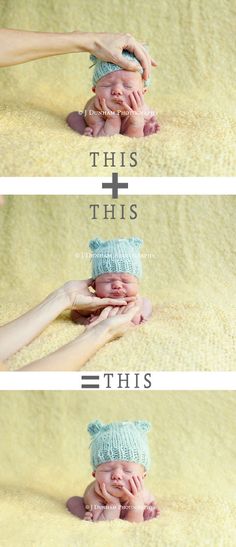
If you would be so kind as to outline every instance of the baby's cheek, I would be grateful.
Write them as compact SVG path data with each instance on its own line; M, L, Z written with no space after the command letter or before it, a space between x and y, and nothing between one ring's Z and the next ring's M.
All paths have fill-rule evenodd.
M107 289L105 287L99 286L97 287L96 288L96 296L98 296L100 298L106 297L107 295Z

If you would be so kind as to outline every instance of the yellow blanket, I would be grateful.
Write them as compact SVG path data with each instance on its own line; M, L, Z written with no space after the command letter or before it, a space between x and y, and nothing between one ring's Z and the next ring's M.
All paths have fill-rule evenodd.
M109 138L91 139L79 136L66 126L65 117L72 110L82 110L91 94L91 72L88 54L75 54L28 63L23 65L0 70L0 92L1 96L0 123L1 176L90 176L110 174L111 169L104 168L101 160L96 173L91 164L89 152L95 151L138 152L138 166L133 168L126 164L125 174L132 176L234 176L236 163L235 140L235 13L233 3L229 0L220 3L216 0L167 0L153 1L107 0L74 0L51 2L39 2L35 0L22 0L19 4L12 0L0 1L0 20L3 27L43 31L71 31L77 29L84 31L130 32L141 41L148 43L150 52L158 62L158 69L153 70L151 87L146 97L150 107L156 110L161 127L160 133L145 139L129 139L120 135Z
M225 392L132 392L128 393L54 392L1 392L0 397L0 413L2 421L0 451L0 503L1 547L118 547L124 543L128 546L161 547L198 547L202 545L234 547L236 542L235 518L236 514L235 481L235 393ZM72 495L81 495L91 478L91 469L89 461L89 436L86 431L88 422L94 419L100 419L106 423L108 414L110 421L148 419L153 424L149 436L152 466L146 479L147 487L155 496L161 513L157 519L139 524L132 524L120 520L106 523L87 523L71 515L65 508L65 500Z
M123 338L108 344L86 364L85 369L90 370L235 370L236 317L235 294L235 241L236 235L235 196L181 196L177 197L157 196L143 197L131 196L122 198L126 213L126 220L120 220L120 199L117 205L116 220L104 220L103 203L110 204L111 200L107 197L95 196L43 196L23 197L7 197L4 207L0 208L0 254L1 258L0 271L1 284L0 301L0 323L5 323L23 313L69 279L84 279L90 277L91 271L88 242L95 237L107 238L138 236L144 240L142 251L143 273L140 292L153 302L153 318L144 325L127 333ZM66 312L55 321L31 344L19 352L8 361L13 370L60 347L83 331L83 327L72 324ZM136 220L129 219L129 206L136 202L138 215ZM92 220L90 205L95 203L100 206L97 220Z

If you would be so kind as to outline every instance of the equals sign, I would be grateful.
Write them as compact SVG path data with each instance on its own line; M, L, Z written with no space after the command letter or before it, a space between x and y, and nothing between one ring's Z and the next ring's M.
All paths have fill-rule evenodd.
M82 375L81 378L81 388L88 389L99 389L100 385L99 387L99 375ZM92 383L84 383L82 382L86 381L91 380L94 382ZM95 383L96 380L98 383Z

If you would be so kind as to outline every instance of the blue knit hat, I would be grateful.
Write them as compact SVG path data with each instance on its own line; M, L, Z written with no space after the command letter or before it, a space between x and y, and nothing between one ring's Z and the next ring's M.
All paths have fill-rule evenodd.
M104 241L98 238L90 241L89 246L93 252L92 259L92 275L93 279L105 273L128 273L137 277L138 279L142 274L142 270L140 254L140 248L143 242L141 239L134 237L124 239L117 239Z
M91 450L91 463L94 471L100 464L112 461L127 461L137 463L143 465L146 470L150 467L150 457L147 436L147 434L151 427L150 423L146 421L135 421L115 422L108 424L103 424L101 421L97 420L88 424L88 430L92 439L90 446Z
M123 67L113 63L105 61L96 57L95 55L90 55L90 60L95 64L91 65L94 66L93 81L93 86L96 86L97 82L103 77L108 74L119 70L123 70ZM143 73L143 69L139 61L135 55L127 50L123 50L122 54L125 57L129 60L135 62L140 66L140 70L141 74ZM144 81L145 88L146 87L150 84L150 79Z

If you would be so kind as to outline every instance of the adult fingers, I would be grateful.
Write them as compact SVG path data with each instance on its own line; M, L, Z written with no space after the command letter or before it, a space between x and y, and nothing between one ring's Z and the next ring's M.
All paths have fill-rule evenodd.
M126 306L127 304L126 300L124 299L120 299L104 298L94 297L94 303L97 307L98 308L110 306L114 307L121 306Z

